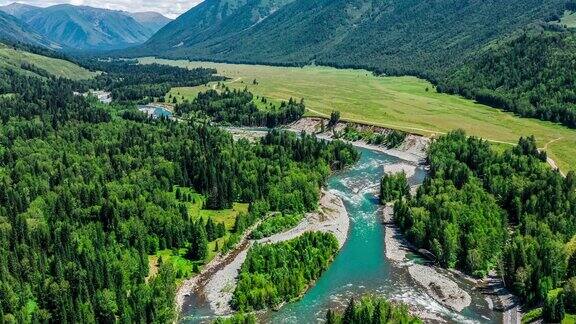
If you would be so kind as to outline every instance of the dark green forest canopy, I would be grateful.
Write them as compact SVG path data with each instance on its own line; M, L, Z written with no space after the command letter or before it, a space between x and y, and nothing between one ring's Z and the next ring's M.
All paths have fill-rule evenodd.
M108 60L84 59L81 64L94 71L100 71L104 72L90 82L85 82L85 87L110 91L115 101L137 101L144 100L148 102L152 101L156 98L164 98L165 94L173 87L189 87L196 86L213 81L221 81L226 78L216 75L216 69L203 68L187 69L183 68L157 64L140 65L137 61L133 60L112 59Z
M296 238L282 243L255 245L249 251L247 257L241 268L237 285L233 295L232 304L234 309L242 311L249 311L272 308L302 295L312 282L319 278L327 268L338 251L338 243L333 233L308 232Z
M276 105L272 104L264 108L259 108L254 101L257 100L252 93L246 90L231 90L226 87L222 91L210 90L201 93L191 102L186 102L179 104L175 107L175 112L181 116L193 112L205 114L211 118L215 123L227 124L237 126L265 126L271 128L296 121L304 115L305 109L303 101L297 102L290 98L288 102L283 101L280 105Z
M436 84L441 92L456 93L489 105L514 112L522 116L557 122L576 128L576 101L574 93L574 30L557 23L565 11L573 12L576 7L574 0L515 0L473 1L450 0L429 1L421 0L320 0L316 1L300 0L265 1L261 0L207 0L169 24L143 45L129 50L125 54L131 56L155 55L166 58L216 61L220 62L301 66L315 64L346 68L363 68L384 75L413 75L426 78Z
M565 245L576 233L576 177L571 171L565 178L545 163L546 154L538 151L533 137L520 139L518 146L501 153L495 152L485 140L465 136L464 132L458 131L441 137L432 144L428 156L431 169L429 176L414 198L396 203L394 213L395 221L407 234L409 239L419 247L429 249L443 266L462 269L468 273L481 276L494 269L503 271L505 284L529 304L544 300L549 290L561 286L563 282L576 274L576 263L573 255L568 255Z
M198 223L192 220L173 193L174 186L191 188L206 197L206 208L229 208L234 201L249 202L251 217L258 217L270 210L300 213L317 208L320 186L331 170L353 163L359 156L352 146L337 142L326 143L313 137L273 131L259 143L235 142L230 134L201 122L182 123L142 118L123 119L119 111L132 111L131 106L105 106L72 94L78 84L62 79L30 78L2 70L1 95L0 108L0 316L18 322L36 321L63 322L110 322L117 319L128 322L171 322L174 318L175 272L168 263L161 266L157 275L149 279L148 256L161 249L185 248L204 240L197 241ZM244 214L238 228L248 222ZM136 111L127 117L139 116Z
M576 34L572 31L555 31L544 30L528 32L512 40L502 41L485 49L478 58L458 69L438 85L438 91L459 94L485 104L514 112L521 116L537 118L561 123L572 128L576 128L576 56Z
M392 303L384 298L371 295L362 297L358 302L352 298L343 312L336 311L329 309L326 315L326 324L356 324L375 323L379 324L396 323L415 324L423 322L419 318L410 314L406 305Z
M169 24L143 45L122 53L137 56L156 55L170 58L284 65L303 65L312 63L340 67L353 67L364 68L386 74L410 74L436 76L447 69L458 65L488 43L530 25L548 20L561 15L567 0L520 0L512 1L498 0L492 1L474 0L470 1L452 0L427 1L423 0L316 0L273 1L253 0L207 0Z

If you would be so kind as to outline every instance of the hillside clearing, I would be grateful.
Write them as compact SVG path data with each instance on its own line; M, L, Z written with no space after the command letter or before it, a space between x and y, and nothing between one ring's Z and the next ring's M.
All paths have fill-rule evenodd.
M23 69L21 64L31 64L55 76L76 80L90 79L96 75L96 73L90 71L71 62L65 60L48 57L19 50L0 44L0 67L10 68L31 75L38 75L33 72Z
M576 146L572 145L576 140L576 131L554 123L518 117L513 114L473 102L460 97L437 93L429 82L413 77L377 77L366 71L312 66L303 68L232 64L143 58L139 61L145 64L153 62L192 68L201 66L215 68L218 72L236 82L225 82L230 88L247 89L257 95L264 96L273 101L287 100L291 97L305 100L309 115L329 115L332 110L340 110L344 119L407 131L428 136L438 135L460 127L469 134L482 137L496 143L510 144L516 143L519 137L533 135L537 137L539 147L549 143L547 149L549 156L556 161L563 171L576 170ZM191 99L199 92L209 89L211 85L189 89L177 88L173 90ZM253 84L253 80L257 80L259 84Z

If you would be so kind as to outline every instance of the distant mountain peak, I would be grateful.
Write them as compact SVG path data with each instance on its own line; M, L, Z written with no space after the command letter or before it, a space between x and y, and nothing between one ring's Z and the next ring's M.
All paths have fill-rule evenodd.
M17 2L13 2L13 3L4 6L0 6L0 11L2 11L15 17L20 18L24 14L30 11L37 9L39 9L39 7L34 6Z

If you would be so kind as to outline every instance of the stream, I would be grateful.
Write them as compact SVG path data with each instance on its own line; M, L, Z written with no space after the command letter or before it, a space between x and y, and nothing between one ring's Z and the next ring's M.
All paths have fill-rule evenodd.
M461 312L456 312L435 301L426 290L411 278L406 267L400 267L386 258L385 252L384 227L381 221L381 207L378 202L377 195L378 184L386 166L398 162L397 158L379 152L359 148L361 155L360 161L348 170L334 174L328 179L327 188L342 198L351 220L348 240L329 268L301 300L286 305L276 312L268 312L260 316L263 322L282 323L315 323L323 320L329 307L344 308L350 297L358 297L365 294L376 294L391 300L405 303L418 313L433 314L438 318L431 321L442 321L462 323L498 323L502 321L502 313L490 309L483 295L466 281L449 274L448 275L471 295L472 303ZM204 322L211 317L209 307L192 296L183 311L183 322L190 323ZM425 170L418 168L414 176L409 179L411 185L421 183L425 177ZM424 263L422 259L415 255L409 255L410 262Z

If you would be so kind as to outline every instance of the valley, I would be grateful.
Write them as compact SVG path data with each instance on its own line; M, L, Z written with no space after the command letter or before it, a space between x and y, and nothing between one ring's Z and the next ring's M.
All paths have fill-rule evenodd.
M508 147L515 144L519 137L533 135L537 138L539 148L545 148L549 155L558 165L563 172L576 170L576 132L564 126L550 122L518 117L513 114L473 102L458 96L437 93L429 82L413 77L378 77L369 72L362 70L338 69L326 67L278 67L258 65L247 65L143 58L139 61L144 64L159 63L190 68L201 67L214 68L229 79L225 84L234 89L248 89L255 94L277 101L304 97L307 109L307 115L317 115L327 117L334 110L340 111L344 119L356 122L397 129L427 136L434 136L460 128L466 130L468 134L484 138L499 146ZM181 101L182 96L189 100L193 99L197 93L211 89L213 85L190 88L173 88L170 93Z
M209 323L213 324L302 323L352 324L491 323L574 323L576 311L576 0L214 0L153 2L45 0L23 0L19 3L0 0L0 323Z

